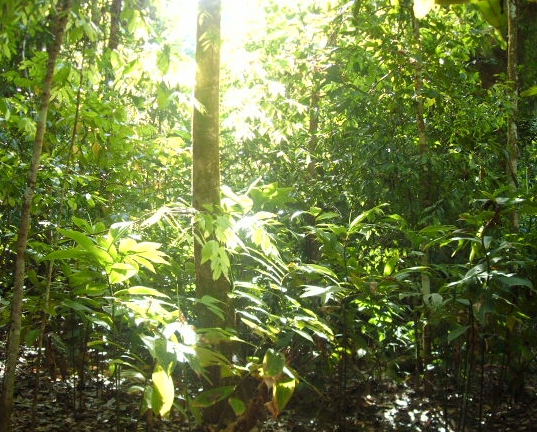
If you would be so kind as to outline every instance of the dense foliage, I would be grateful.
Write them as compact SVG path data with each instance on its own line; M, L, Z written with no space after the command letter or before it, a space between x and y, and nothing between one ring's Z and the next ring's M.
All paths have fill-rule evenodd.
M410 1L265 2L262 19L240 38L224 32L221 84L221 206L206 213L191 207L191 96L195 64L190 40L177 37L165 1L74 1L55 74L26 255L23 327L24 347L38 349L35 370L70 382L82 395L85 382L107 378L115 386L118 406L124 390L139 397L139 411L151 425L154 417L177 414L203 422L202 410L224 400L228 409L221 419L239 430L265 406L277 417L298 391L318 392L332 384L343 393L348 380L357 376L365 383L382 378L403 381L411 377L416 389L451 392L460 402L455 417L461 431L471 421L466 402L483 394L485 368L493 378L495 391L515 396L523 392L525 379L535 368L536 285L536 140L535 93L537 60L528 41L536 36L537 4L522 0L519 35L520 89L506 80L505 29L492 27L470 3L435 8L418 21ZM45 70L55 2L33 1L1 4L0 31L0 332L8 328L17 236ZM209 263L214 279L224 278L230 283L234 320L225 328L203 328L198 321L200 306L221 317L225 308L213 296L196 296L193 222L202 245L202 263ZM513 188L506 147L507 127L514 115L518 126L518 174ZM228 382L215 388L206 370L216 366ZM514 113L511 100L520 92L524 95ZM117 418L117 430L130 419Z

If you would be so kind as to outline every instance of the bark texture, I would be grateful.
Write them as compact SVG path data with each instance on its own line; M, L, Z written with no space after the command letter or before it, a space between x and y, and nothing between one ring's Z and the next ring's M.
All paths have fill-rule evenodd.
M118 48L120 39L120 20L123 0L112 0L110 7L110 33L108 43L108 50L114 50Z
M193 165L192 180L193 206L198 212L216 215L220 204L219 118L220 35L221 7L221 0L200 0L197 29L196 56L197 69L194 96L196 100L193 115L192 131ZM203 228L196 222L193 227L194 233L194 254L196 274L196 295L198 299L209 296L220 301L217 306L222 307L225 319L221 319L201 303L198 309L198 326L204 328L225 327L231 323L232 310L229 306L228 294L230 290L230 282L223 276L214 281L210 262L202 263L202 250L204 241L214 239L214 237L203 239ZM204 411L204 420L209 423L218 423L222 420L223 408L219 403ZM212 388L221 385L220 368L214 365L208 370ZM225 353L224 347L218 347L219 351Z
M194 95L196 102L193 115L192 135L193 145L193 171L192 175L193 205L196 211L214 213L220 204L220 171L219 148L219 81L220 59L220 0L200 0L200 8L197 33L196 60L197 64L196 83ZM209 262L201 264L202 234L199 227L195 226L195 239L196 288L198 299L207 294L226 303L229 284L224 277L213 281L212 272ZM200 308L199 323L201 327L208 327L220 324L213 314L204 308Z

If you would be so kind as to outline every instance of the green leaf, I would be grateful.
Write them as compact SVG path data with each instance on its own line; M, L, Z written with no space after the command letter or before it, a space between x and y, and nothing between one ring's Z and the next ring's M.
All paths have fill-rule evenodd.
M362 228L361 226L362 222L368 220L372 215L383 214L381 207L386 206L383 204L378 206L364 212L359 215L354 219L352 221L349 225L348 232L350 234Z
M263 376L276 377L282 373L285 366L285 358L283 354L271 348L266 351L263 361Z
M231 395L236 388L233 386L224 386L202 392L192 403L195 407L205 408L209 407L215 404Z
M170 51L171 53L170 45L166 44L162 47L162 50L157 52L157 66L159 69L163 74L167 74L170 64Z
M135 262L153 273L157 273L152 263L148 260L138 255L132 255L125 259L126 262L130 261Z
M74 294L84 296L94 296L101 297L109 288L107 284L90 283L85 286L74 289L73 292Z
M487 22L491 25L496 28L502 28L506 27L507 23L507 15L504 10L503 0L473 0L473 3L476 4L479 9L482 13Z
M195 346L194 348L196 352L197 359L199 360L200 365L204 368L211 366L225 366L229 363L225 356L218 352L214 350L207 348L199 346Z
M162 416L166 416L172 407L175 395L174 388L174 383L172 378L164 369L161 365L157 363L152 375L152 380L154 389L152 393L152 407L154 411Z
M223 203L229 202L230 207L235 203L244 209L244 211L250 211L253 205L253 200L246 195L237 195L229 186L223 185L221 188L222 193L224 196Z
M295 390L296 380L292 379L293 380L278 383L274 386L273 391L273 400L277 409L277 412L280 413L285 407L291 398Z
M161 337L157 337L154 342L154 356L158 363L160 364L167 374L172 374L175 365L176 355L173 349L173 345L165 339Z
M74 224L79 228L85 231L86 232L90 233L92 232L92 228L90 224L85 220L84 219L74 216L71 218Z
M114 260L112 256L106 251L100 247L95 245L90 248L87 249L90 254L96 259L99 264L100 265L104 267L105 266L114 262Z
M202 254L201 261L202 264L210 260L211 260L215 259L218 255L220 247L221 247L219 243L215 240L210 240L203 245L201 256Z
M308 273L314 274L318 274L324 276L326 276L335 280L337 280L337 276L334 271L324 266L316 264L303 264L305 265L300 265L300 269Z
M324 212L317 216L316 221L319 222L324 220L328 220L338 218L341 216L339 213L333 212Z
M29 347L33 346L36 342L38 338L40 333L40 329L31 329L26 332L25 338L25 342L28 347Z
M537 95L537 86L533 86L522 92L520 94L521 97L529 97Z
M141 257L150 261L153 263L166 264L170 264L165 260L166 255L165 253L158 250L150 249L146 249L148 250L142 250L137 252L137 254L132 258L136 259L140 259L138 258Z
M207 307L210 311L216 315L221 319L224 319L224 314L222 309L219 305L221 301L213 297L208 295L204 295L201 299L197 300L200 303Z
M505 285L509 287L517 286L521 286L533 289L533 285L531 281L529 279L521 277L513 276L498 276L497 278Z
M166 294L162 293L156 289L142 286L134 286L129 288L116 291L115 296L119 297L129 295L139 295L148 296L161 297L170 298Z
M162 110L167 108L170 105L171 101L171 93L169 89L164 85L166 84L161 83L157 88L157 102L158 108Z
M80 232L72 230L64 229L59 228L59 232L63 235L71 239L87 250L94 247L95 243L93 239L87 236Z
M109 281L111 284L115 284L123 282L129 279L138 273L138 269L130 264L122 263L115 263L107 268L109 276Z
M296 328L293 328L292 330L299 335L310 342L313 343L313 339L311 335L304 331Z
M465 333L470 327L471 326L458 326L458 327L450 331L447 338L448 343L451 343Z
M72 309L77 311L86 312L94 312L84 304L80 302L70 299L65 299L61 301L61 305Z
M393 272L395 268L395 267L399 261L399 256L393 256L388 258L386 262L384 267L383 274L385 276L390 276Z
M54 251L46 255L43 259L46 260L57 260L65 259L88 258L88 252L84 250L74 249L69 249L67 250L60 250Z
M97 313L94 315L87 314L86 317L89 321L106 329L110 330L112 327L112 320L110 316L101 313Z
M228 402L232 408L234 412L234 413L237 417L241 415L245 412L246 408L245 404L241 399L233 397L228 398Z
M127 254L132 251L136 251L138 244L134 239L130 238L124 238L119 242L119 246L118 248L119 252L123 254Z
M338 286L322 286L304 285L304 292L300 296L301 298L305 298L314 296L318 296L329 297L329 295L341 291L341 288Z

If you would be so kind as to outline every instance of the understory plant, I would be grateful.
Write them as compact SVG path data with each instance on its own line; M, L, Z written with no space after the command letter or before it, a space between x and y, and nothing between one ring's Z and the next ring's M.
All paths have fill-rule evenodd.
M314 344L319 338L331 343L333 334L330 328L304 300L303 289L314 289L309 280L337 285L337 277L333 271L322 266L283 262L270 230L277 223L277 215L265 211L253 212L253 199L224 188L223 209L214 216L198 213L178 204L163 207L142 220L117 223L108 228L102 223L92 224L80 218L72 218L73 228L60 228L61 247L43 258L60 264L57 279L63 286L54 293L50 309L53 321L65 324L62 317L71 316L90 331L79 343L108 357L108 373L118 388L141 395L140 412L151 422L154 416L167 417L173 409L186 417L192 415L201 422L201 410L226 399L237 420L251 414L250 407L259 391L264 393L262 407L278 417L289 401L300 377L292 365L291 345ZM184 287L177 288L177 273L190 267L179 264L178 260L187 261L192 242L187 229L192 217L202 220L204 229L203 260L210 262L215 279L222 275L233 280L234 288L229 300L234 303L237 319L236 328L196 328L195 307L201 304L215 314L223 313L218 301L208 296L195 298L191 278L183 277ZM223 376L230 377L229 385L204 390L203 381L208 382L207 367L219 367ZM166 240L166 248L160 243L143 240L147 235L164 232L174 235ZM259 384L244 391L246 380Z

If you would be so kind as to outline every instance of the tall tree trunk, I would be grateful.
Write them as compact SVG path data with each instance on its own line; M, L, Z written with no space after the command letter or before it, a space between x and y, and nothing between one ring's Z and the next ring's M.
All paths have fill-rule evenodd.
M413 35L416 57L414 64L414 87L416 95L416 111L415 115L416 119L418 138L418 148L420 159L419 196L421 212L431 205L430 189L428 169L426 159L428 150L427 137L427 129L425 119L425 113L423 99L423 66L421 58L422 50L419 22L414 15L411 7ZM423 300L423 310L421 328L422 338L421 343L422 347L420 356L419 343L416 339L417 353L417 370L425 373L425 386L428 390L430 380L427 372L432 356L431 329L429 321L429 314L427 300L431 293L431 286L429 275L422 271L421 274L421 296ZM429 252L424 247L422 251L421 266L426 267L430 264L429 259Z
M196 211L215 214L220 204L219 120L219 88L221 0L199 0L199 10L196 45L196 58L197 68L194 95L196 102L193 114L192 129L193 163L192 181L193 205ZM229 305L228 294L231 288L230 283L224 275L214 280L210 261L202 264L203 230L196 222L193 227L194 237L194 250L196 281L196 295L198 299L208 296L219 300L219 306L223 308L225 319L221 319L202 304L198 309L198 323L201 328L225 327L231 323L232 309ZM209 423L219 423L224 408L218 404L204 411L204 420ZM220 368L212 366L209 371L212 386L217 387L221 381Z
M105 55L106 62L105 71L105 76L106 84L109 85L113 84L115 80L115 72L111 62L111 58L112 52L118 48L120 40L121 20L121 13L123 5L123 0L112 0L109 7L110 25L110 32L107 45L107 51Z
M310 98L309 113L308 140L308 151L310 160L307 166L307 174L312 185L315 185L318 179L316 158L318 141L320 92L319 75L317 62L315 61L312 72L312 88ZM319 261L320 255L320 244L315 233L306 234L305 242L306 261L315 263ZM316 223L316 217L306 213L305 222L309 226L314 227Z
M120 39L120 20L122 8L122 4L123 0L112 0L110 7L110 32L108 42L108 49L112 51L118 48Z
M518 187L518 181L517 177L518 171L518 127L517 123L518 117L518 23L518 0L507 0L508 22L508 40L507 55L508 59L507 72L507 77L508 85L511 89L510 100L510 112L508 117L507 138L507 152L508 156L507 165L507 170L509 185L515 191ZM517 212L514 212L511 219L512 229L518 229L519 223L519 216Z
M48 49L48 59L46 67L46 72L43 84L34 143L34 149L25 193L23 198L20 223L16 250L15 275L11 308L10 326L6 354L6 365L4 379L2 385L2 393L0 409L0 425L4 432L10 432L12 428L11 418L14 402L13 397L15 381L15 374L19 356L22 316L23 290L25 278L25 259L30 221L31 207L36 185L45 132L53 78L56 63L62 44L63 37L71 7L71 0L62 0L56 7L52 42Z

